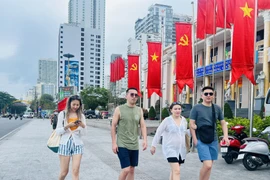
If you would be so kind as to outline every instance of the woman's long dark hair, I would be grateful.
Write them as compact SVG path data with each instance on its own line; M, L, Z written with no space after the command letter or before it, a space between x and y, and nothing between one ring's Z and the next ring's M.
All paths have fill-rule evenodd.
M71 108L71 102L75 100L78 100L80 105L81 106L77 109L76 113L79 120L81 120L82 112L82 103L81 99L78 95L74 95L70 97L69 98L67 102L65 111L66 113L66 119L68 120Z

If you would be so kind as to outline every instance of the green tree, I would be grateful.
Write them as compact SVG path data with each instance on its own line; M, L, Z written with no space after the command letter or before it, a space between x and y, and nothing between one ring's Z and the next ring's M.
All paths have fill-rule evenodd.
M99 106L101 106L106 107L108 103L109 96L109 92L107 89L103 88L96 87L98 88L92 87L86 87L85 89L81 91L80 95L82 99L84 105L84 109L90 109L94 110L95 109Z
M40 105L42 109L47 110L51 110L55 109L56 105L54 101L54 99L51 95L47 94L43 94L40 99L39 102L39 107Z
M22 114L26 111L27 107L26 109L27 106L24 104L20 102L16 102L14 103L9 106L10 108L10 112L13 114L18 114L18 115Z
M164 119L169 116L170 116L169 112L167 108L163 108L162 113L162 119Z
M149 110L148 117L150 120L154 120L156 116L156 112L153 106L151 106Z
M225 118L229 118L229 119L233 118L233 114L231 109L228 103L225 103L224 108L224 116Z
M9 105L11 105L16 99L16 98L9 94L10 93L0 91L0 111L2 112L6 112L7 109Z

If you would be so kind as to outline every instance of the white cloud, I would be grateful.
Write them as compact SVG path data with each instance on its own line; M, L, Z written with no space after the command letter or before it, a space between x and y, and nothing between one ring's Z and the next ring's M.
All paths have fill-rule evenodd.
M31 85L26 83L21 80L23 79L18 79L15 81L11 81L13 80L9 79L10 75L5 73L0 73L0 91L4 91L9 93L11 95L18 99L20 99L23 95L30 87L32 87Z
M18 50L18 46L15 42L1 41L0 44L0 61L3 60L4 60L13 56L15 56Z

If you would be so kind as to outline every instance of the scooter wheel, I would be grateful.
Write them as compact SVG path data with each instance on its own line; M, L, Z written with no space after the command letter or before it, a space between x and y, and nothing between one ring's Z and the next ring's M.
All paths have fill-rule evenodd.
M243 164L244 166L247 170L252 171L256 170L258 167L258 165L254 163L254 159L253 161L252 156L251 154L246 154L243 159Z
M234 159L233 158L232 154L227 154L224 158L225 162L228 164L232 164Z

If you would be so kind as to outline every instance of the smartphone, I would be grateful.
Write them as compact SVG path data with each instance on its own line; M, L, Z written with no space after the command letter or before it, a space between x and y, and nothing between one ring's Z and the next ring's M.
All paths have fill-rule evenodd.
M79 124L81 121L80 120L76 120L75 123L75 124Z

